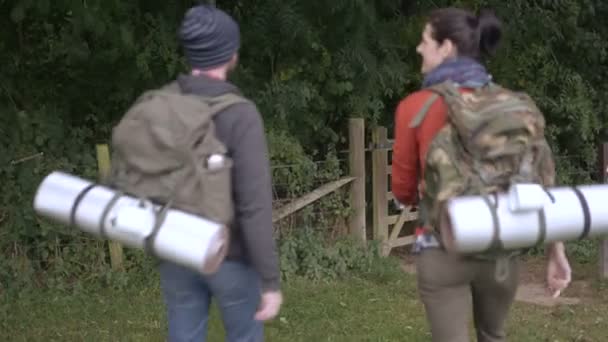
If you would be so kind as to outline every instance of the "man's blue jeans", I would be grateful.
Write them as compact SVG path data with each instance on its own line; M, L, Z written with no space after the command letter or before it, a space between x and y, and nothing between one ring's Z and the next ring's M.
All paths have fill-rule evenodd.
M163 295L167 309L169 334L169 342L199 342L206 341L210 301L214 297L222 318L226 335L226 341L235 342L258 342L263 341L263 323L255 320L254 316L260 301L260 279L253 269L243 263L226 260L215 274L208 276L203 276L180 266L166 262L162 262L159 267Z

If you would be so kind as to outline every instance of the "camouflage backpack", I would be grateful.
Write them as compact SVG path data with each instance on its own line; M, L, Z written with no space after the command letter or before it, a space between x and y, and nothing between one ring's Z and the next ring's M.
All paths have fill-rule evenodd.
M174 82L160 89L148 91L141 95L113 129L111 142L112 150L112 164L109 185L125 193L188 212L227 225L233 220L234 212L232 197L231 176L232 161L227 154L227 148L216 138L213 117L231 105L247 101L238 95L230 93L215 97L206 98L198 96L182 94L178 84Z
M422 225L438 233L436 228L446 200L456 196L467 195L483 195L491 209L496 210L488 195L508 190L510 185L516 183L539 183L546 185L553 182L553 168L551 151L544 136L545 122L544 117L531 98L526 93L517 93L492 83L476 89L469 93L460 93L457 84L448 81L428 88L435 93L409 125L414 128L420 124L433 101L441 95L448 108L447 123L434 138L429 147L425 161L424 188L421 201ZM500 250L500 243L495 235L493 249Z

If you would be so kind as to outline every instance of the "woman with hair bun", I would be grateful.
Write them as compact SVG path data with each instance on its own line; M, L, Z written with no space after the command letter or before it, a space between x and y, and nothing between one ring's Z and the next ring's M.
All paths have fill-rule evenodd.
M424 182L417 181L424 178L426 154L433 139L446 122L448 108L443 98L427 88L448 81L456 82L459 93L469 93L488 85L492 79L481 61L483 57L494 55L502 36L501 22L491 11L482 11L478 16L466 10L455 8L441 8L431 12L425 25L421 40L416 50L422 57L423 89L412 93L400 102L396 110L392 170L392 190L396 200L406 206L417 206L419 195L424 200ZM433 341L438 342L448 341L452 342L469 341L469 316L472 306L477 338L480 342L506 341L505 322L514 299L518 283L518 263L515 257L504 259L501 264L495 260L460 256L448 253L426 225L416 230L417 239L415 245L418 288L430 326ZM547 283L549 289L555 297L569 284L571 270L565 254L564 245L560 242L548 246ZM549 175L550 184L554 178L553 160L546 160ZM505 271L503 277L496 276L498 267ZM423 205L419 211L421 216L427 215Z

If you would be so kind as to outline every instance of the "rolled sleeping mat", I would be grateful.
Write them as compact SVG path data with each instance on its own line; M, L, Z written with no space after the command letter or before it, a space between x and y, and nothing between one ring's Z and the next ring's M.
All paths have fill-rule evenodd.
M118 242L128 247L143 249L160 259L173 262L203 274L214 273L224 259L228 248L228 230L226 226L179 210L168 208L165 212L159 205L123 194L115 190L57 170L48 175L39 185L34 201L34 209L40 215L60 223L74 226L97 237Z
M465 196L453 198L447 201L441 213L438 226L442 243L448 251L466 254L471 254L499 250L515 250L558 241L569 241L608 234L608 206L605 202L608 198L608 185L587 185L572 187L559 187L548 189L536 184L519 184L511 187L508 193L486 196Z

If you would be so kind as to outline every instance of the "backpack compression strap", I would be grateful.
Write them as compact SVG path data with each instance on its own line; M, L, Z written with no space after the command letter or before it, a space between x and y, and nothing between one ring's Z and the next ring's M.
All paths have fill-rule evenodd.
M419 111L415 116L411 122L409 127L412 128L418 127L422 122L431 107L439 97L445 97L460 96L459 85L456 83L451 81L447 81L428 88L425 88L433 92L433 94L427 100Z

